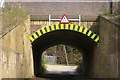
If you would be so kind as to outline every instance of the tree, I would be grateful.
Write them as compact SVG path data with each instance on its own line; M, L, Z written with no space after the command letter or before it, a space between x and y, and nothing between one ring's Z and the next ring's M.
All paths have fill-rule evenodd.
M62 64L65 65L63 64L72 65L77 65L81 64L83 59L82 54L79 50L74 47L69 46L65 45L57 45L52 47L51 47L46 50L46 55L55 56L57 57L57 64Z
M69 65L67 53L65 44L64 46L63 44L64 55L65 53L66 64Z

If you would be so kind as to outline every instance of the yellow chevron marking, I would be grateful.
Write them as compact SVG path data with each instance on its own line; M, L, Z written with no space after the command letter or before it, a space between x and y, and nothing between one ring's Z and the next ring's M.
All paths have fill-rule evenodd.
M40 31L41 30L37 30L38 35L41 36L42 35Z
M67 23L65 29L68 29L68 25Z
M99 38L99 35L95 40L95 42L98 42Z
M51 26L52 31L55 30L54 25Z
M61 29L64 29L64 24L59 25L61 26Z
M79 31L80 32L82 32L83 28L83 26L81 24Z
M77 31L78 29L78 25L76 25L74 30Z
M31 36L29 38L32 43L36 39L43 34L42 33L45 34L46 32L50 32L50 27L51 27L52 30L55 30L56 29L56 30L59 30L59 29L64 29L64 26L65 26L65 29L70 29L70 30L73 30L73 28L74 28L74 31L79 31L79 32L82 32L83 31L83 34L86 34L87 36L90 36L93 33L93 35L90 37L93 39L95 38L95 40L93 41L98 42L99 41L99 36L97 38L95 38L97 35L91 31L90 29L89 32L87 33L88 30L87 28L84 29L84 32L83 29L84 28L83 25L80 26L80 29L78 30L79 27L78 25L75 25L75 28L74 28L74 24L65 24L65 25L64 24L61 24L59 25L59 24L57 24L55 25L56 28L54 28L54 25L51 26L47 26L45 28L41 28L42 33L40 32L40 30L37 30L37 34L35 33L33 34L34 37ZM46 28L47 31L45 31L45 28ZM36 23L35 21L34 23ZM36 38L34 39L34 38ZM39 23L40 23L40 22ZM86 33L87 33L87 34ZM38 35L37 34L38 34Z
M93 34L91 38L94 39L94 38L96 35L97 34Z
M59 28L59 24L56 24L56 30L60 29Z
M73 30L73 24L70 24L70 30Z
M46 28L47 32L50 32L50 29L48 25Z
M86 34L88 30L89 29L85 28L83 34Z
M90 36L92 32L90 29L87 35Z
M44 28L43 28L41 28L41 29L44 35L46 32Z
M33 35L35 38L39 38L38 37L35 32Z
M34 39L31 35L29 38L31 41L32 43L34 40Z

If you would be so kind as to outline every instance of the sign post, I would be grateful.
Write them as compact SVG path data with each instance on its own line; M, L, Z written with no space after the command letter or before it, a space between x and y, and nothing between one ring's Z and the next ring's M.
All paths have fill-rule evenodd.
M74 19L68 19L68 16L65 14L64 14L61 19L55 18L57 19L53 18L55 19L51 18L51 15L49 15L49 21L48 25L50 26L50 21L59 21L60 24L69 24L71 20L72 21L78 21L79 23L79 27L81 24L81 15L79 15L77 19L73 18Z

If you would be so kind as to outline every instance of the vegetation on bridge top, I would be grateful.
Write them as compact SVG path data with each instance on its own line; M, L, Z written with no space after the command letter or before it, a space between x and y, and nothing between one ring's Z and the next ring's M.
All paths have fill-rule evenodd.
M22 23L23 19L24 21L27 16L27 13L23 10L21 9L19 4L13 3L6 3L4 8L2 8L2 16L1 14L2 18L2 28L3 32L2 30L3 34L7 31L8 31L15 26L20 23Z

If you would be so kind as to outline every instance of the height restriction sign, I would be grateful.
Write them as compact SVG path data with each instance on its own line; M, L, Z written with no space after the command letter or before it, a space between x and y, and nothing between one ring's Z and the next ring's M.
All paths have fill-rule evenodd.
M67 15L65 14L64 14L61 19L60 22L60 24L69 24L70 22L68 19Z

